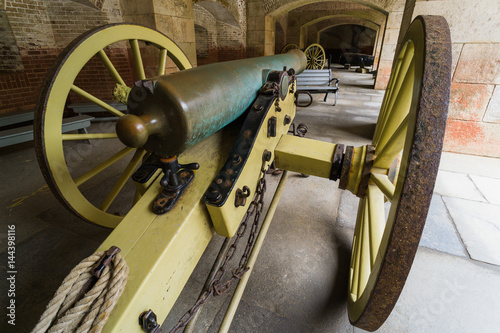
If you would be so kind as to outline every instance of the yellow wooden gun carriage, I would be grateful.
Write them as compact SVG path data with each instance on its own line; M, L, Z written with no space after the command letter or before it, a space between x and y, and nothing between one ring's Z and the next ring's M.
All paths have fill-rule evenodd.
M64 50L49 74L41 93L36 116L35 135L38 160L51 190L65 206L84 220L115 229L97 251L118 247L129 268L128 282L103 329L107 332L154 332L169 312L214 233L238 240L252 213L260 214L265 172L273 162L276 168L285 170L258 237L251 241L247 255L230 279L249 279L244 273L253 264L287 178L287 170L338 181L340 188L350 191L360 198L351 257L348 300L349 319L353 325L370 330L380 327L396 303L410 269L425 221L439 164L448 106L451 66L451 44L447 24L443 17L417 17L410 27L399 50L380 112L372 144L359 147L330 143L287 135L295 114L295 75L306 67L306 58L300 50L293 50L285 54L213 64L191 69L188 59L174 43L161 33L141 26L122 24L104 26L82 35ZM119 119L113 128L101 126L102 131L80 134L62 134L61 127L67 96L77 96L98 105ZM123 145L116 153L95 163L84 173L73 175L71 158L65 155L64 144L71 141L107 142L118 137ZM113 82L111 90L117 100L127 105L127 113L109 105L99 94L98 82L87 83L78 77L95 61L102 63ZM102 193L100 203L87 199L85 184L99 181L101 172L116 166L123 167L110 193ZM129 87L110 57L114 47L126 47L131 53L133 85ZM215 281L204 296L224 290L220 270L215 270ZM175 64L179 71L165 75L166 68ZM224 321L222 331L229 329L230 321ZM128 163L121 163L127 155L133 155ZM131 179L135 187L130 189L126 184Z

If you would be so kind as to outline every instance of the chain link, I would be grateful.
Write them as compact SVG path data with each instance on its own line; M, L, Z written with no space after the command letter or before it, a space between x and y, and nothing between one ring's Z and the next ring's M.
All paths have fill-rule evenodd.
M238 229L235 238L226 255L225 259L207 288L200 296L192 308L183 315L175 327L172 328L169 333L175 333L186 326L202 305L206 303L211 296L217 296L222 294L229 290L233 281L241 279L243 275L250 269L247 266L250 254L253 249L260 223L260 219L264 204L264 194L266 190L265 170L266 162L264 159L261 169L262 176L259 180L257 187L255 196L253 200L250 204L245 216ZM228 263L232 260L238 246L240 240L246 232L250 218L255 212L255 216L251 228L250 234L243 254L239 262L238 267L232 270L232 276L225 281L221 282L226 272Z

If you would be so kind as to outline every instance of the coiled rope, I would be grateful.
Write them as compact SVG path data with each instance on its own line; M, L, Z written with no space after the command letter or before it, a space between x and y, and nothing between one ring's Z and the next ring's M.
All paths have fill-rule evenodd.
M60 333L64 332L79 333L91 332L96 333L101 332L114 306L121 295L126 284L129 270L124 259L120 256L118 247L112 247L109 251L97 252L80 262L69 274L64 280L45 310L32 333Z

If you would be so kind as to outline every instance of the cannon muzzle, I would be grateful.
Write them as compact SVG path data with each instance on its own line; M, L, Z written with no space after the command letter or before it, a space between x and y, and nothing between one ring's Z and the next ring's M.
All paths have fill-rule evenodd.
M297 74L302 72L306 65L306 57L301 50L293 50L285 54L231 61L207 65L146 80L136 82L129 95L127 103L129 114L119 119L116 129L119 139L129 147L144 147L148 150L162 157L177 155L219 130L240 116L251 104L256 97L258 91L267 80L267 74L272 70L283 70L284 67L293 68Z

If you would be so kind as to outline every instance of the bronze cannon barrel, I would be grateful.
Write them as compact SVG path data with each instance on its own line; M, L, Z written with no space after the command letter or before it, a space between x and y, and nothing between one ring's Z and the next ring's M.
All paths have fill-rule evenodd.
M256 97L259 89L266 81L269 70L283 70L284 66L294 69L297 74L302 72L306 65L306 57L301 50L293 50L285 54L231 61L206 65L142 81L136 82L128 97L128 114L119 119L116 128L118 136L125 145L132 147L142 147L163 157L177 155L219 130L240 116L251 104Z

